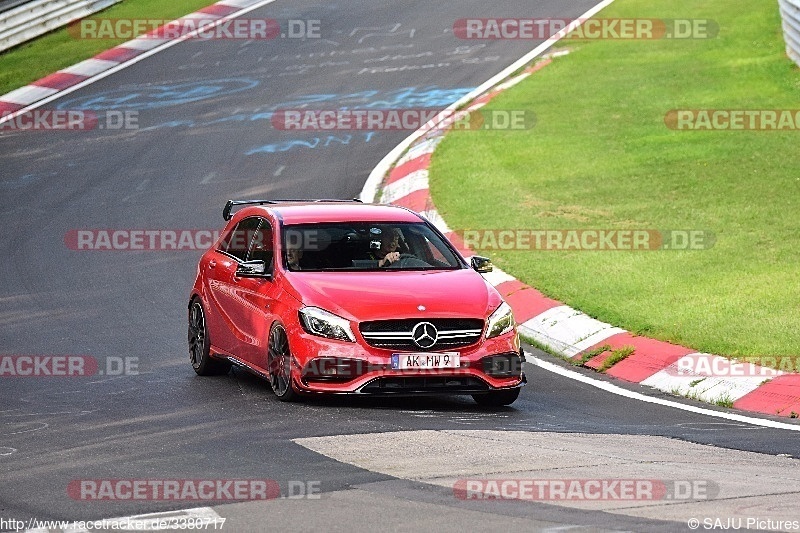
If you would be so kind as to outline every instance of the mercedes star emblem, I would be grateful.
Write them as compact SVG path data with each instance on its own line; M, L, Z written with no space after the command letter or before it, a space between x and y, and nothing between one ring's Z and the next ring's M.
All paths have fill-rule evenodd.
M412 337L415 344L419 347L425 349L430 348L436 344L438 337L438 332L435 326L428 322L421 322L416 325L412 331Z

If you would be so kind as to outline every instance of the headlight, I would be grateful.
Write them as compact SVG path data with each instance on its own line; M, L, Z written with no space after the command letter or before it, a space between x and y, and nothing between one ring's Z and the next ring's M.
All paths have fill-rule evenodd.
M512 309L507 303L503 302L489 317L486 338L488 339L499 336L512 330L515 325Z
M299 311L301 322L307 332L318 336L345 341L355 342L355 338L351 330L349 321L322 309L314 307L305 307Z

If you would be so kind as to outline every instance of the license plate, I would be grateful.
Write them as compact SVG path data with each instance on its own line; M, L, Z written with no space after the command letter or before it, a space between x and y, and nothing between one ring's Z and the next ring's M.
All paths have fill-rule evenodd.
M392 354L391 363L391 368L396 370L417 369L435 369L460 368L460 354L457 352L437 352L435 353L414 353Z

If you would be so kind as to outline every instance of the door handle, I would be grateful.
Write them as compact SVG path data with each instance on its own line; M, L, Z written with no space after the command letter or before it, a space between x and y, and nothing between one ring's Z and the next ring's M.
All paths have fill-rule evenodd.
M208 264L209 268L214 269L216 266L216 260L210 260Z

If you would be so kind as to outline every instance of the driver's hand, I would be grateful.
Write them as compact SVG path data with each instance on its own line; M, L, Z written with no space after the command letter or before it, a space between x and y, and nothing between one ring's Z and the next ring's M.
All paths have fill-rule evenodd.
M394 262L398 260L400 256L400 252L391 252L386 255L380 262L380 266L385 266Z

